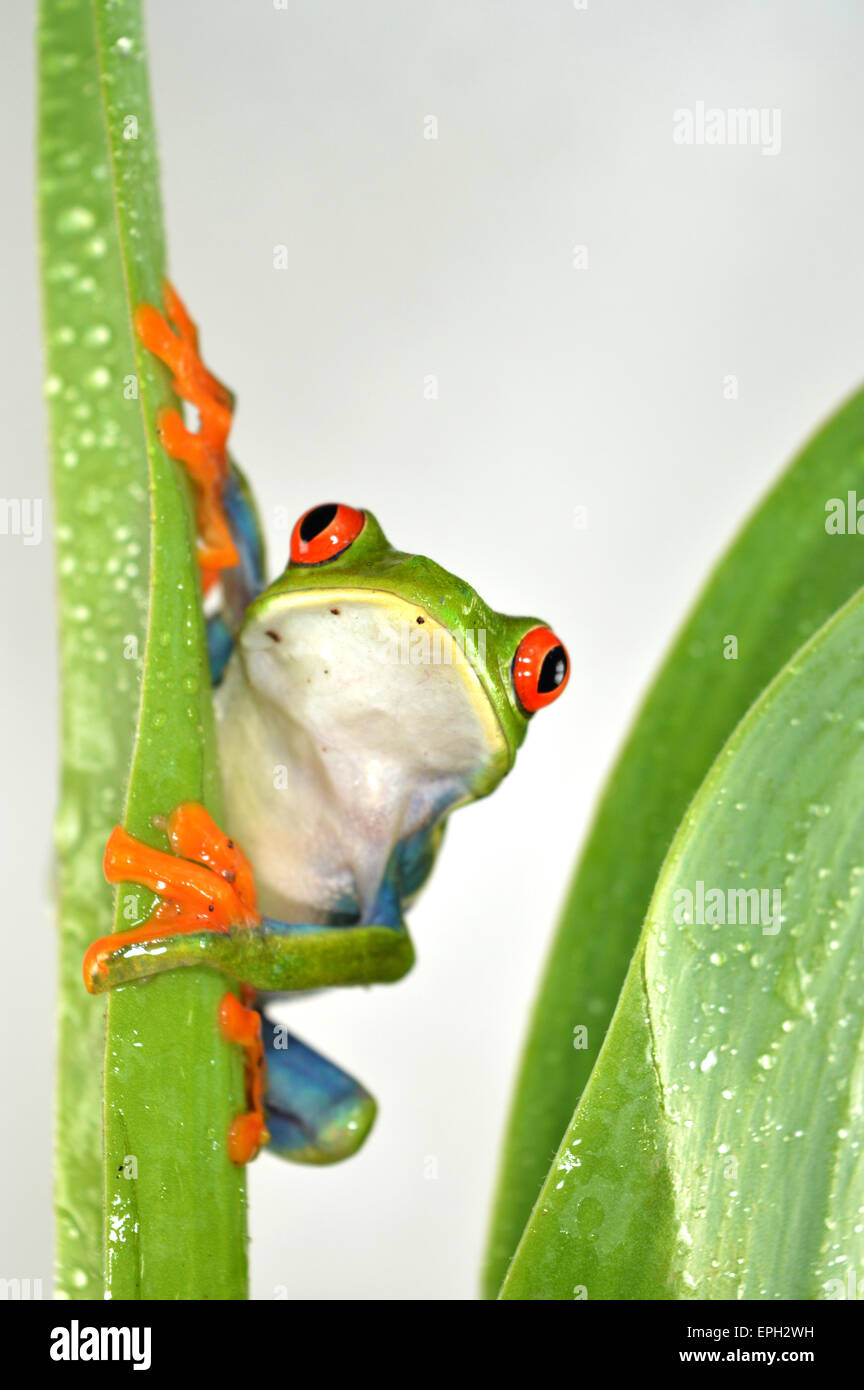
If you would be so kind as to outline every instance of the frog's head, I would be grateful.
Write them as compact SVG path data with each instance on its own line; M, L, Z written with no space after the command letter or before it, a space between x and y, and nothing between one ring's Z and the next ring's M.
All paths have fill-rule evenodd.
M565 649L553 632L534 618L504 616L489 608L470 586L425 557L403 553L391 547L372 513L329 502L313 508L299 518L291 537L291 560L283 575L251 606L241 642L241 655L258 689L315 734L322 746L364 749L383 767L394 765L429 783L429 797L450 803L487 795L510 769L533 714L557 698L568 681L569 663Z

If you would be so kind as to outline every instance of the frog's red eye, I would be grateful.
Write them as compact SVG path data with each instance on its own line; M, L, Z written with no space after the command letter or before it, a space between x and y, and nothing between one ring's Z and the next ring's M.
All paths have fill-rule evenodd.
M555 700L567 684L570 666L568 654L559 639L548 627L537 627L528 632L519 643L513 662L513 684L520 703L528 713L533 713Z
M290 557L292 562L307 565L317 564L334 558L346 550L361 532L365 521L364 512L343 504L328 503L319 505L305 512L295 525L291 538Z

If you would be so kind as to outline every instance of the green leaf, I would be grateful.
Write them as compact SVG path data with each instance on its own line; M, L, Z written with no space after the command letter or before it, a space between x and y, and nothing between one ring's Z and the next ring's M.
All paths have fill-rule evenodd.
M186 481L157 443L155 411L173 400L165 373L138 344L132 328L132 309L143 300L160 303L164 264L160 201L143 29L138 0L42 0L40 11L40 224L61 619L63 769L58 834L61 864L61 976L57 1134L58 1292L68 1297L159 1298L243 1298L246 1285L244 1178L227 1159L225 1139L231 1116L243 1107L242 1060L217 1035L216 1014L225 981L212 972L196 970L115 991L107 1004L86 994L81 977L82 954L93 939L111 929L111 894L101 875L102 851L112 824L121 819L132 833L164 848L151 820L184 799L204 800L218 820L220 807L200 593ZM126 931L149 916L153 897L130 885L118 894L115 926Z
M727 738L766 685L801 644L857 589L864 579L860 537L826 534L826 502L857 488L864 475L864 391L853 397L804 449L752 517L712 576L655 680L605 790L574 877L542 980L512 1105L487 1256L485 1291L495 1297L564 1130L593 1069L626 974L662 860L688 805ZM574 1027L588 1029L588 1048L574 1049ZM724 639L737 638L737 659L724 659Z
M667 856L607 1039L510 1268L501 1296L518 1299L807 1299L850 1296L847 1280L864 1262L864 1066L861 1049L864 1006L864 590L795 656L735 732L699 792ZM782 894L746 911L728 895L741 888ZM699 884L723 896L713 904L698 908Z

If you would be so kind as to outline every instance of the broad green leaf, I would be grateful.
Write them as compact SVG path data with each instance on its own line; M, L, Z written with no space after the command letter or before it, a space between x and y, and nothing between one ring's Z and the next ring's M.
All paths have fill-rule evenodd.
M151 820L184 799L205 800L218 819L220 811L199 585L186 483L162 450L155 433L155 410L172 399L166 375L141 349L132 330L132 311L139 301L160 302L164 257L156 155L139 0L41 0L39 30L41 259L55 494L63 683L61 804L59 813L61 962L57 1135L58 1293L77 1298L243 1298L246 1278L244 1180L227 1158L225 1139L231 1116L243 1106L239 1050L224 1046L216 1032L216 1010L226 984L216 973L196 970L115 991L107 1005L85 993L80 968L87 944L111 929L111 894L101 875L102 851L112 824L122 820L135 835L165 847ZM148 915L153 898L131 886L118 893L116 927L127 930Z
M594 1066L632 957L659 868L679 823L713 761L740 719L796 649L864 582L864 543L858 535L827 534L826 502L864 485L864 391L853 397L807 445L754 514L713 574L654 682L607 785L573 879L538 994L509 1121L487 1257L485 1292L494 1298L565 1129ZM586 1026L588 1047L574 1048L574 1028ZM730 636L738 643L735 658L724 656Z
M864 1261L864 1055L860 1046L864 1020L864 590L795 656L740 725L709 773L671 847L607 1039L512 1263L502 1296L515 1299L783 1299L857 1296L854 1280ZM730 896L734 889L767 891L761 906ZM700 883L708 905L698 908Z

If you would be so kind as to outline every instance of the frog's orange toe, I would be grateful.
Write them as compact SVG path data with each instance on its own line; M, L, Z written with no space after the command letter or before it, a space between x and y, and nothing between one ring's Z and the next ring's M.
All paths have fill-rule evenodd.
M135 309L133 319L135 330L140 340L145 347L167 363L174 350L174 336L164 317L155 306L148 303L141 303Z
M219 828L202 805L192 801L179 804L167 819L167 832L175 854L207 866L231 884L245 906L255 912L256 907L256 892L251 864L236 842Z
M236 1116L229 1127L227 1143L228 1153L231 1162L238 1166L243 1166L256 1157L261 1148L268 1142L270 1137L266 1127L263 1115L255 1112L248 1112Z
M269 1139L264 1113L263 1098L266 1067L263 1048L261 1015L252 1005L254 991L244 992L250 1006L246 1006L230 991L223 995L219 1008L219 1026L225 1039L243 1047L245 1055L245 1086L248 1111L236 1116L229 1127L228 1138L228 1152L232 1162L239 1165L249 1162Z
M111 948L112 937L101 937L94 941L88 948L85 954L82 971L85 985L89 993L94 994L102 992L107 976L106 957Z
M180 930L206 929L227 931L232 925L257 925L260 919L255 911L244 903L228 879L208 865L197 863L157 849L140 841L118 826L112 832L106 847L104 862L104 874L110 883L127 882L136 883L158 894L163 899L158 915L166 924L166 935ZM172 920L181 916L185 925L180 926Z
M239 847L218 828L202 805L182 802L162 825L171 840L173 853L167 853L142 842L117 825L107 841L103 864L105 876L110 883L134 883L153 891L161 900L145 924L130 931L105 936L92 943L85 955L83 967L85 983L90 993L98 993L110 986L110 959L131 947L194 932L213 931L227 933L233 927L255 928L260 924L252 869Z

